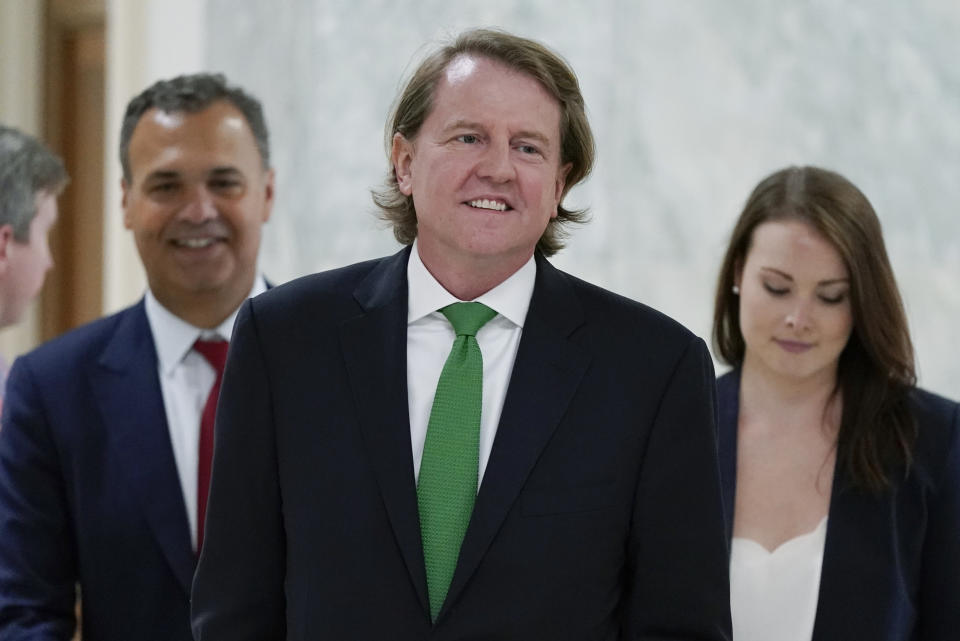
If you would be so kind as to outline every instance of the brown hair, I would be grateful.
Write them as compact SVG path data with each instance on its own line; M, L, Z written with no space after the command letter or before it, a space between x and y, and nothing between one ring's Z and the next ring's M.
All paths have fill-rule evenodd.
M563 196L590 173L594 162L595 144L577 79L570 67L556 54L540 43L497 30L475 29L463 33L454 41L426 58L417 68L397 99L385 129L387 155L389 160L393 136L398 133L413 141L432 109L435 89L447 65L459 55L472 54L486 57L536 79L560 105L561 164L571 163L564 188ZM412 197L400 193L392 163L383 187L373 192L373 200L381 210L380 218L392 224L395 237L402 244L411 244L417 235L417 217ZM586 222L587 210L568 210L560 204L556 218L551 219L536 247L548 257L563 248L568 224Z
M844 401L838 440L838 460L856 486L878 491L888 487L891 467L911 465L917 427L907 405L907 394L916 384L913 351L904 310L884 245L880 223L866 196L854 185L838 173L815 167L788 167L765 178L754 188L735 226L720 272L716 292L713 331L714 348L724 361L737 367L743 364L745 346L740 327L738 296L732 291L736 274L745 262L755 228L766 221L799 220L813 227L836 247L849 272L853 332L839 359L836 391Z

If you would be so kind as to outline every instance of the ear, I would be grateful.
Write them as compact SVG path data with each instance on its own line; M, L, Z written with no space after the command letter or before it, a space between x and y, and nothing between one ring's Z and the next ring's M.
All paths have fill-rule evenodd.
M742 279L743 263L742 259L738 259L734 264L733 285L740 289Z
M392 142L391 159L395 175L400 192L407 196L412 195L412 165L414 153L414 147L413 143L405 138L400 132L394 134Z
M121 202L121 206L123 210L123 218L124 226L127 230L132 228L132 220L129 211L129 203L131 186L127 182L125 178L121 178L121 191L122 195Z
M6 274L9 266L10 251L10 247L14 240L13 228L11 224L6 224L0 227L0 275Z
M268 222L271 216L275 193L275 171L271 168L265 174L264 194L265 198L262 222L264 223Z
M567 177L572 167L572 163L568 163L558 169L555 187L555 198L556 206L551 217L554 218L558 215L557 210L559 207L564 194L564 191Z

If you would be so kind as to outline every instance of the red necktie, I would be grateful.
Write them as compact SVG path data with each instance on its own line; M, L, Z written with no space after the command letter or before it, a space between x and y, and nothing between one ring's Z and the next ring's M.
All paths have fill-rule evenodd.
M213 452L216 408L228 349L228 342L223 340L207 341L198 339L194 344L194 349L206 359L216 372L216 379L210 391L202 413L199 444L197 496L197 552L201 550L204 533L204 525L209 489Z

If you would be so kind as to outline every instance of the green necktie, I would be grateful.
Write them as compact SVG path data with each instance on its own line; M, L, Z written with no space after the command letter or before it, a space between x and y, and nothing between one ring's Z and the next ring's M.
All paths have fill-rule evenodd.
M422 540L426 569L431 618L435 620L444 602L457 563L460 547L475 503L478 475L478 449L482 394L483 364L481 352L475 337L476 332L498 313L482 303L454 303L440 310L453 325L456 335L451 351L439 378L427 430L417 489Z

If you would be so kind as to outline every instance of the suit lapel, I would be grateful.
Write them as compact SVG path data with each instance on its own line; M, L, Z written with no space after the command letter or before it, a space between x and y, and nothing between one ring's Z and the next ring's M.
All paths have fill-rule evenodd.
M473 514L461 548L458 564L440 617L457 598L478 566L518 496L536 462L560 421L581 380L589 362L589 355L568 338L583 322L583 311L567 278L538 254L536 282L491 454L478 495Z
M839 465L835 469L828 516L827 529L815 617L813 639L831 638L835 632L836 622L850 619L851 611L848 605L850 598L863 590L863 571L850 561L859 558L853 551L861 545L851 538L857 530L856 525L846 522L855 511L851 512L850 504L856 500L849 491L839 491L843 484L841 469Z
M108 454L125 473L130 489L134 494L159 545L173 572L188 596L195 565L186 511L172 449L158 377L156 351L142 301L123 315L92 376L93 387L109 437L111 450Z
M892 542L888 534L895 527L889 495L874 495L853 486L839 462L835 470L830 503L813 639L852 638L879 639L892 629L880 617L867 615L884 611L890 604L878 598L889 584Z
M737 447L737 440L740 370L736 369L718 379L717 387L719 411L718 434L718 454L721 482L721 489L727 537L728 549L732 539L733 521L735 502Z
M381 262L355 291L355 298L364 311L361 315L344 323L340 333L350 385L353 391L361 433L374 470L393 532L424 611L428 611L425 570L421 543L415 480L412 459L406 377L407 284L406 271L409 248Z

